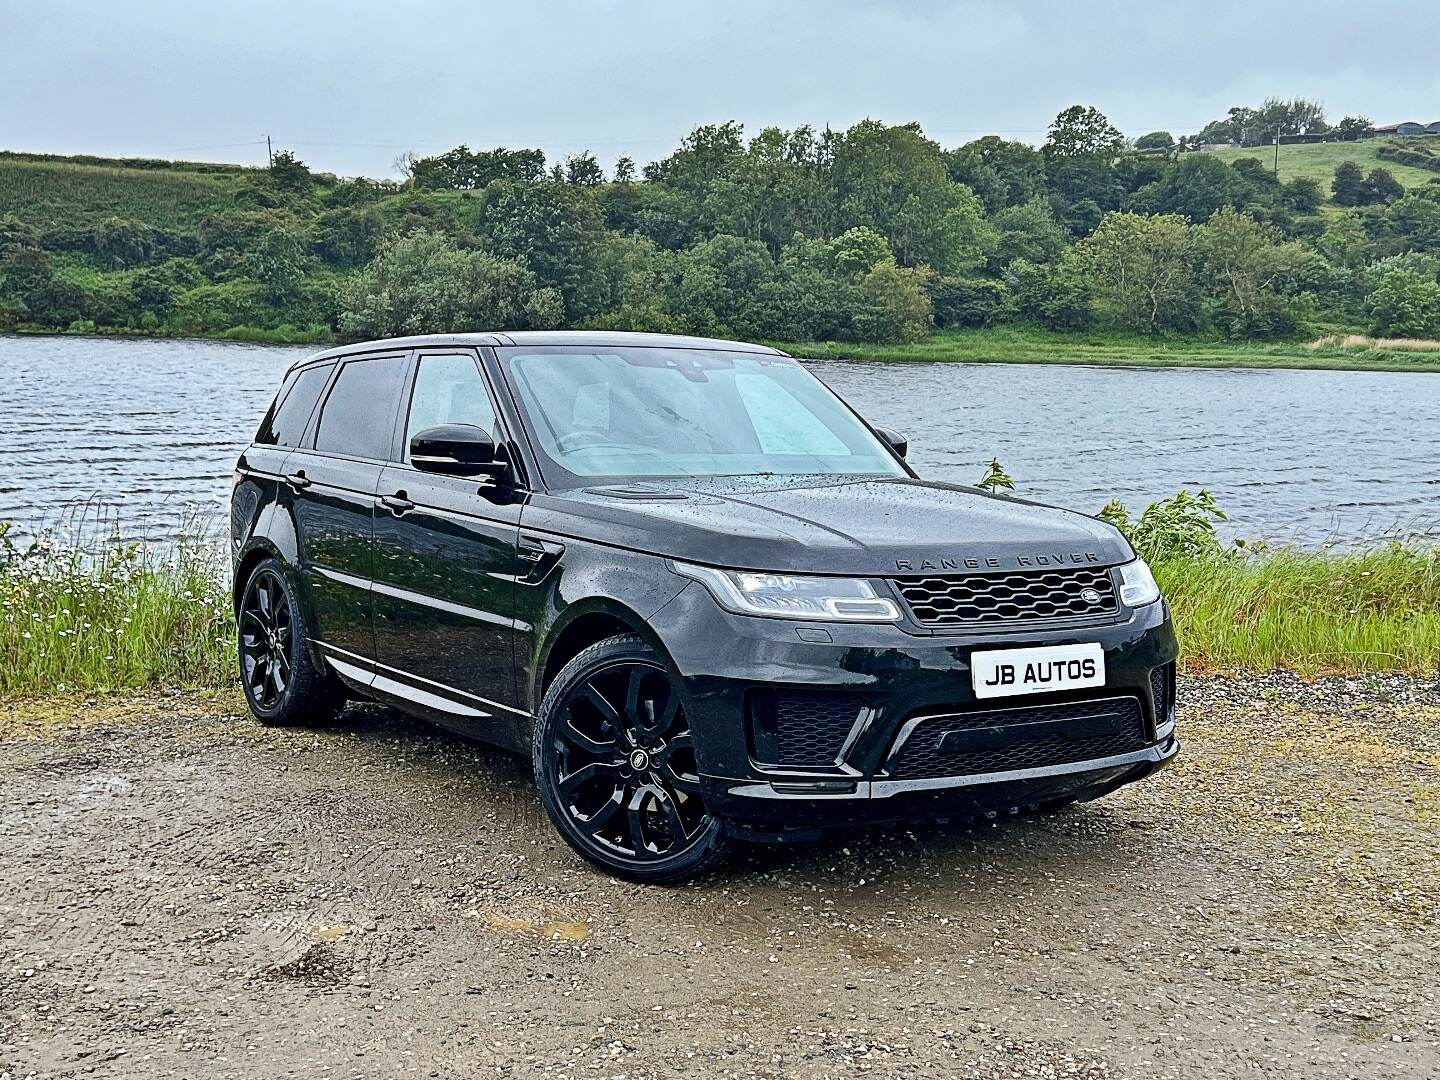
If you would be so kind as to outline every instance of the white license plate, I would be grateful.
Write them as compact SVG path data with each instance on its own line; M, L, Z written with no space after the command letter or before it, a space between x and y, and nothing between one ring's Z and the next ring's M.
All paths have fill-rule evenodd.
M1052 692L1105 685L1104 649L1097 642L1062 646L974 652L971 658L973 692L977 699L982 699Z

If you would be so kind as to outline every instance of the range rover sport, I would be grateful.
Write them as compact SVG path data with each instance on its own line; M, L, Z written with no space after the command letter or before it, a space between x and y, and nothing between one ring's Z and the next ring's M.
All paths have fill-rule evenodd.
M251 711L264 723L319 722L350 696L373 699L531 757L540 799L559 833L583 857L613 874L647 882L681 881L714 866L734 840L798 839L835 825L941 817L1093 799L1154 771L1175 755L1173 627L1152 574L1116 529L1080 514L917 477L900 436L871 426L793 358L762 346L702 339L598 332L519 332L418 337L345 346L294 365L235 472L231 520L241 679Z

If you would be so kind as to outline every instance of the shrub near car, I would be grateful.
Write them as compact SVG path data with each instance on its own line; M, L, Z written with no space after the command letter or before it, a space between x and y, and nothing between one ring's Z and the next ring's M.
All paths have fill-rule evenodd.
M242 683L252 712L264 723L319 722L349 697L371 698L532 757L539 797L560 835L583 857L616 875L654 883L686 879L717 863L734 841L803 838L826 826L956 815L1092 799L1151 773L1175 755L1173 629L1154 578L1116 529L1087 516L916 477L899 437L869 425L793 358L761 346L701 339L614 333L532 332L421 337L348 346L296 364L236 469L231 524Z

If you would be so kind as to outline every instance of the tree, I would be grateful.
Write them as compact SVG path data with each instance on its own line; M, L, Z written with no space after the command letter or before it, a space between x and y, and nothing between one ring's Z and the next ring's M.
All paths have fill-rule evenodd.
M1010 264L1006 276L1011 279L1016 310L1021 317L1052 329L1079 329L1088 325L1092 317L1093 286L1085 270L1071 253L1051 265L1038 265L1021 258Z
M1224 208L1217 211L1209 221L1193 230L1193 247L1214 317L1228 334L1235 337L1273 337L1295 332L1299 323L1297 310L1291 301L1297 270L1307 254L1302 244L1287 242L1279 229L1232 209Z
M1026 143L1002 139L994 135L986 136L944 154L945 165L951 179L968 187L983 203L987 212L993 214L1004 208L1021 204L1044 195L1046 188L1046 168L1044 155Z
M1096 230L1075 246L1077 265L1092 276L1099 300L1122 326L1152 332L1192 325L1196 315L1196 302L1189 262L1189 228L1184 218L1174 214L1149 216L1140 214L1112 212L1106 215Z
M1019 257L1034 263L1047 263L1055 259L1067 245L1069 238L1066 232L1055 219L1048 202L1035 198L1023 204L1006 208L995 215L991 222L1000 233L991 261L993 267L1002 268Z
M1318 213L1324 201L1324 197L1320 182L1310 177L1298 177L1284 183L1282 191L1282 203L1296 214L1308 215Z
M625 155L616 160L614 178L615 184L629 184L635 181L635 164L632 157Z
M342 286L340 328L354 337L381 337L408 334L514 328L546 328L560 324L564 312L557 292L540 287L534 273L519 263L482 252L460 250L444 236L423 231L387 243L375 260Z
M605 287L596 274L597 261L605 238L594 194L587 188L562 184L520 183L504 180L494 182L487 188L475 228L488 250L503 258L522 261L534 270L542 284L557 289L564 300L566 315L571 321L586 318L603 310Z
M1397 269L1386 273L1367 301L1373 333L1385 336L1432 338L1440 336L1440 283L1412 270Z
M888 238L898 264L909 267L927 265L942 273L960 273L982 264L996 238L984 215L983 205L967 188L950 180L937 144L923 137L917 124L889 126L867 119L851 127L836 146L831 171L841 221L846 227L867 226Z
M1376 167L1367 175L1362 186L1362 198L1365 205L1390 203L1405 196L1406 190L1386 168Z
M1142 151L1152 151L1173 152L1176 147L1176 141L1173 135L1167 131L1154 131L1141 136L1135 142L1135 149Z
M1436 188L1436 197L1429 197L1427 188L1410 194L1386 207L1382 220L1385 233L1402 250L1440 252L1440 188Z
M1365 200L1365 179L1361 166L1351 161L1343 161L1336 166L1331 187L1332 199L1336 205L1350 207L1362 205Z
M289 150L281 150L274 153L269 168L270 178L276 190L284 193L303 194L308 193L313 186L314 180L310 169Z
M889 343L910 343L922 340L932 330L932 307L927 285L930 275L927 270L900 267L891 259L878 264L860 278L859 284L863 295L870 303L856 314L856 330L861 340Z
M1192 223L1207 221L1220 207L1243 205L1247 200L1247 185L1242 174L1231 168L1212 154L1187 154L1169 170L1165 178L1147 186L1135 195L1132 206L1138 212L1148 214L1181 214Z
M564 161L565 182L585 186L596 186L605 182L604 173L596 158L587 151L567 157Z
M1060 112L1050 126L1043 152L1047 159L1096 156L1112 157L1124 147L1124 136L1100 111L1092 106L1074 105Z
M1358 115L1344 117L1333 129L1333 133L1340 138L1347 141L1371 138L1374 134L1374 125L1368 117Z

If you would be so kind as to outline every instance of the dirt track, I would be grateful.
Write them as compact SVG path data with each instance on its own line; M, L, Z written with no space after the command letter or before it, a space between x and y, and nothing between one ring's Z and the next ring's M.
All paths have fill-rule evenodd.
M935 830L853 832L807 848L758 849L716 878L672 891L620 884L583 868L540 816L525 764L374 708L356 709L324 731L264 730L223 701L189 696L100 705L0 704L0 1077L766 1076L1427 1077L1440 1070L1440 967L1426 949L1440 938L1440 685L1395 679L1306 686L1281 676L1233 682L1188 680L1181 688L1183 756L1173 769L1107 800L1054 815Z

